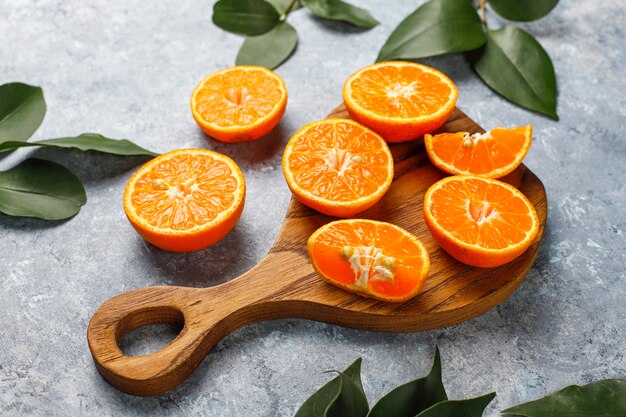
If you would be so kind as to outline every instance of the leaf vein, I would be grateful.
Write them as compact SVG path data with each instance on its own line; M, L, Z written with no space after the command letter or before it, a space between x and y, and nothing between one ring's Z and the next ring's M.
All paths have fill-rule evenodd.
M79 206L83 205L75 200L63 196L51 194L47 194L43 192L30 191L26 190L17 189L0 185L0 190L10 191L22 194L30 194L35 195L46 196L55 199L71 202Z

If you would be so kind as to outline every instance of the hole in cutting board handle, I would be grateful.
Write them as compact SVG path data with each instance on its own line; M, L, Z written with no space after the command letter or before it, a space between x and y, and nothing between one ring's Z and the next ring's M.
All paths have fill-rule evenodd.
M119 324L117 331L116 338L118 346L126 356L141 356L150 354L159 351L176 339L182 330L185 322L183 313L179 309L172 307L152 307L129 313Z
M143 326L130 331L117 343L119 347L126 356L142 356L157 352L172 342L182 331L183 325L178 323L172 323L168 324L154 324Z

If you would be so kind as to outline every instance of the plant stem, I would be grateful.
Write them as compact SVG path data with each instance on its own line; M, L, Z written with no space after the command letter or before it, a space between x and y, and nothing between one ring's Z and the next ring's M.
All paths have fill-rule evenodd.
M283 14L283 19L285 19L292 10L298 0L291 0L290 4L288 5Z
M486 30L489 30L486 13L486 0L479 0L479 4L481 12L482 20Z

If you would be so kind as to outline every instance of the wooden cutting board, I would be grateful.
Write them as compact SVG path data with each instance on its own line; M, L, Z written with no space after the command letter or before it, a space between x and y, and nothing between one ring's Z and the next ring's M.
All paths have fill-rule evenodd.
M292 198L284 223L276 241L266 257L253 268L239 277L221 285L204 289L162 286L143 288L118 295L105 302L93 316L88 329L88 343L98 370L107 381L120 390L137 395L155 395L173 388L185 380L200 363L215 344L231 332L250 323L280 318L305 318L361 329L391 332L410 332L444 327L459 323L486 312L506 299L525 278L537 255L547 216L547 203L545 190L540 180L529 170L522 166L504 179L521 190L535 206L540 222L539 233L527 252L512 262L498 268L480 269L459 263L439 247L430 235L423 219L422 208L423 195L429 186L446 175L430 163L424 149L423 141L390 145L395 163L395 178L390 190L380 202L359 217L391 222L406 229L421 238L430 253L431 265L429 275L422 293L408 302L397 304L363 298L337 288L320 280L311 266L307 252L307 239L316 229L333 219L306 207ZM143 356L125 356L116 343L129 331L142 326L157 323L178 323L183 326L181 333L168 345L159 351ZM485 132L457 108L440 131ZM349 117L341 105L328 117Z

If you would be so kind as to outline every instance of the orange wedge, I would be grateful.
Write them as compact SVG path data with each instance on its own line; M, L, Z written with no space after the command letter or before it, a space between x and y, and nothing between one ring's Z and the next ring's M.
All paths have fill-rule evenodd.
M467 132L449 133L443 133L432 136L426 133L424 140L427 153L432 163L440 169L451 174L459 174L478 175L493 178L500 178L510 173L518 167L529 151L532 139L532 125L512 128L496 128L483 134L471 134Z
M381 199L389 188L393 178L393 159L387 144L379 135L359 124L348 119L326 119L308 124L296 132L287 144L283 157L283 171L288 185L296 198L304 204L327 215L341 217L351 217L369 208Z
M432 185L426 193L424 199L424 215L426 223L432 235L442 248L459 261L469 265L480 267L495 267L509 262L524 253L534 240L538 232L539 221L534 207L520 191L510 185L498 180L475 176L449 176Z
M427 276L430 263L428 254L423 244L418 238L402 228L389 223L360 219L335 221L325 225L312 234L308 241L308 251L315 271L328 283L363 296L394 302L406 301L419 293L423 286Z
M173 252L187 252L203 249L222 239L235 225L243 211L245 195L245 181L242 173L233 160L224 155L212 151L200 149L182 149L166 153L150 161L140 168L128 181L123 198L124 211L132 225L143 238L157 247Z
M286 109L287 99L287 91L284 81L274 72L263 67L253 66L237 66L215 72L209 75L200 82L193 92L191 99L191 108L193 116L200 127L207 135L224 142L243 142L257 139L267 134L278 124Z
M359 70L348 78L343 88L343 99L350 117L377 132L389 142L401 142L416 139L441 127L454 109L458 94L455 84L444 74L428 66L409 62L391 61L372 65Z

